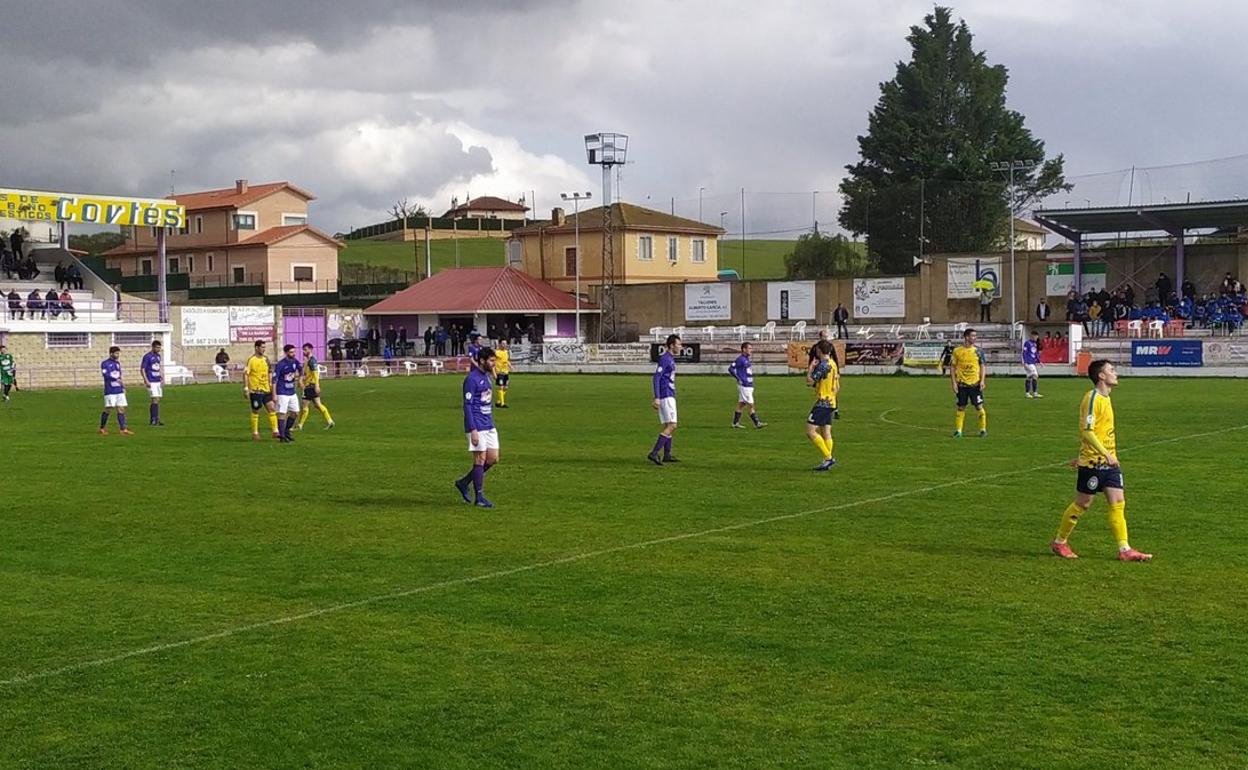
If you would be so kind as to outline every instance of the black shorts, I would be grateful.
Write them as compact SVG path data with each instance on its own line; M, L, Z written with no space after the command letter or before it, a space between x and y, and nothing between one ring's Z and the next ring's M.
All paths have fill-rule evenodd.
M959 384L956 397L957 401L957 408L964 409L968 403L972 405L977 409L982 408L984 400L981 387L978 385L967 385Z
M832 406L817 404L812 409L807 420L807 424L818 426L827 426L832 424L834 410Z
M506 387L509 382L509 374L505 373L501 373L496 376L496 384L501 387Z
M1079 466L1076 486L1077 492L1094 495L1108 488L1124 489L1123 478L1120 468L1103 466L1091 467Z
M272 394L267 392L251 392L250 397L251 410L258 411L266 407L264 406L273 401Z
M319 395L315 386L305 386L303 393L303 398L308 401L319 398Z

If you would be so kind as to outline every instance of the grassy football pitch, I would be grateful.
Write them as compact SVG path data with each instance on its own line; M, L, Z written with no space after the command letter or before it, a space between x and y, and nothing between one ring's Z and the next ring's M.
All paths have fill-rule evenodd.
M325 396L339 427L325 433L316 414L293 446L248 441L247 409L238 385L168 387L162 429L148 428L142 390L130 389L135 437L96 436L97 391L21 392L0 409L4 464L0 503L0 768L518 767L549 768L1242 767L1248 752L1248 531L1244 477L1248 382L1124 378L1114 398L1133 546L1157 555L1148 565L1116 562L1101 500L1071 539L1083 559L1063 563L1046 550L1073 487L1078 402L1087 380L1043 380L1044 400L1024 400L1021 379L988 381L989 437L951 440L952 398L945 380L906 377L845 379L833 472L812 474L818 455L802 434L811 394L799 377L761 378L756 391L766 430L729 430L736 387L728 376L680 378L679 465L656 468L644 460L657 429L646 376L513 376L509 410L498 413L503 462L486 477L496 511L465 506L450 483L468 469L457 375L326 382Z

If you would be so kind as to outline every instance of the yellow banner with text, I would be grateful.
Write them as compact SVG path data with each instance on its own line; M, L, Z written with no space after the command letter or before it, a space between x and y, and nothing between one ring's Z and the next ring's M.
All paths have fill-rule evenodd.
M183 227L186 222L185 208L172 200L83 195L54 192L0 189L0 217L26 221L67 222L101 225L166 227Z

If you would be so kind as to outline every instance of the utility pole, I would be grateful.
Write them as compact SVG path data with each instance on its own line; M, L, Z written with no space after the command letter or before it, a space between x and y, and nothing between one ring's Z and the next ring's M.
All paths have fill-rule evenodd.
M561 193L561 199L565 201L572 200L574 204L574 248L575 260L574 264L575 286L575 324L577 341L581 341L581 299L580 276L581 257L579 239L579 201L588 200L593 196L590 192L580 193Z
M1014 338L1017 321L1016 308L1016 288L1015 265L1016 245L1015 222L1015 206L1016 200L1015 171L1028 171L1034 168L1038 163L1033 160L1010 160L999 162L989 162L990 169L995 172L1008 173L1008 197L1007 214L1009 218L1010 286L1010 304L1011 320L1010 337ZM1079 276L1075 276L1077 284Z

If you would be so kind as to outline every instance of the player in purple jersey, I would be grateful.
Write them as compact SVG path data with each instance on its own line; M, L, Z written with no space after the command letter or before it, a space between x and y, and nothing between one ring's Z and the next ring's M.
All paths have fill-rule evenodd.
M1033 331L1031 339L1024 342L1021 357L1022 364L1025 371L1025 392L1027 398L1040 398L1044 397L1038 392L1038 368L1041 364L1040 355L1040 339L1038 331Z
M161 352L163 344L158 340L152 340L151 349L141 360L141 372L143 381L149 392L150 397L149 414L149 426L163 426L159 414L159 404L163 394L163 372Z
M743 411L748 410L750 418L757 429L767 426L757 415L754 400L754 381L752 367L752 345L748 342L743 342L740 347L741 353L728 368L727 372L736 379L738 395L737 408L733 415L732 428L741 428L740 419Z
M466 349L466 353L470 360L470 366L475 362L479 353L482 349L480 342L481 334L474 332L469 335L469 342Z
M677 427L676 384L676 359L684 348L681 339L678 335L673 334L666 337L665 350L660 356L652 382L653 392L653 408L658 411L662 429L651 452L647 455L647 459L657 465L679 462L672 454L672 436ZM659 454L661 449L663 454L661 459Z
M463 382L464 429L473 458L473 466L468 474L454 483L464 501L485 508L493 508L494 504L484 496L484 475L499 461L499 436L492 417L493 391L491 376L496 363L495 353L490 347L480 347L470 365L470 370ZM474 499L469 497L468 490L470 483L474 491Z
M302 365L296 356L296 349L294 345L288 344L283 347L283 358L276 364L274 379L277 400L276 411L281 428L279 438L284 443L292 443L294 440L291 434L298 418L300 407L297 392L297 388L301 378Z
M101 415L99 428L101 435L108 435L107 422L111 410L116 412L121 435L133 435L128 429L125 412L127 404L121 365L119 360L121 348L113 345L109 350L109 357L101 362L101 374L103 378L104 408Z

